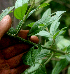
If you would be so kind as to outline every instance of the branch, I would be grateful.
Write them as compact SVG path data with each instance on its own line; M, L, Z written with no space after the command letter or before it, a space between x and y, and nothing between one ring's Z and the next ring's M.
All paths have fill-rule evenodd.
M50 61L54 54L52 53L51 55L45 63L44 62L45 65Z
M64 55L66 54L66 53L60 50L56 50L51 48L42 47L45 49L50 50L54 52L60 53Z
M28 11L23 21L23 22L26 21L27 18L31 10L34 6L35 2L35 0L33 0L33 2Z

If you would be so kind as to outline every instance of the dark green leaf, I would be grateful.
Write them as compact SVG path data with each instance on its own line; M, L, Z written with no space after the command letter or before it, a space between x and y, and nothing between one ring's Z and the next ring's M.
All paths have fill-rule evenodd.
M47 55L49 52L49 50L45 49L43 49L39 44L38 49L34 49L34 47L32 47L28 53L24 54L22 58L23 58L23 63L27 65L31 65L29 66L36 64L34 63L38 63L40 59L41 60L43 57L47 56Z
M69 62L65 59L63 59L58 62L56 64L52 72L52 74L58 74L67 66Z
M17 33L17 29L16 31L12 26L7 33L7 34L12 36Z
M43 65L44 61L40 60L39 59L39 63L36 63L35 66L31 66L29 69L25 70L22 74L46 74L46 69L44 63Z

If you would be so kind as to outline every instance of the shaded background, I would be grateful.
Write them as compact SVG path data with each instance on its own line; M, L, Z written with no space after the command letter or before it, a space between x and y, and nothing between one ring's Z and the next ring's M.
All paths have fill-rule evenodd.
M39 10L31 15L27 20L23 27L21 28L26 29L31 29L29 27L25 26L26 25L31 22L38 21L36 20L40 19L45 10L47 10L49 8L51 8L52 12L52 13L58 11L66 11L66 14L65 12L60 20L61 24L59 27L59 29L60 29L66 26L68 27L65 34L63 35L67 38L70 39L70 0L36 0L35 8L40 4L44 3L45 2L50 4L50 5ZM2 11L3 10L6 8L14 5L16 0L0 0L0 14ZM53 61L49 62L47 66L46 65L47 70L47 74L51 74L52 69L55 65L57 60L55 61ZM10 15L12 18L13 22L12 26L15 28L19 21L14 17L13 13L10 14ZM68 74L67 70L68 72L68 67L70 66L68 66L64 69L63 70L60 74ZM44 42L43 38L39 37L40 38L40 42L44 43Z

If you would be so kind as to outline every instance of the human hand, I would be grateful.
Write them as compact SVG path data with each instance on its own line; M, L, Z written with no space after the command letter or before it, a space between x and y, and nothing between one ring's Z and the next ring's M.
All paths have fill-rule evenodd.
M31 46L31 45L23 43L18 43L20 42L15 39L6 35L4 35L9 29L11 27L11 23L12 21L9 15L5 16L0 22L0 74L21 74L24 70L25 72L25 68L26 70L29 66L28 65L24 65L22 62L22 58L23 54L27 52ZM26 39L27 39L27 32L28 34L29 30L21 30L18 35L23 38ZM38 43L39 41L39 39L35 36L31 36L30 39L32 42Z

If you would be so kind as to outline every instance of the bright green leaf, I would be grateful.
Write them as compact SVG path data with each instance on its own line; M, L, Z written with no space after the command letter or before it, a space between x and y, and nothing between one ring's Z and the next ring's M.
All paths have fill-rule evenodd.
M59 21L58 23L58 19L54 21L51 25L50 30L50 34L54 35L55 34L58 27L60 23Z
M40 24L39 26L44 26L44 24Z
M26 26L32 27L35 22L33 22L29 24Z
M51 18L51 9L50 8L46 10L42 16L42 19L47 18L46 22L47 21Z
M28 6L26 2L24 5L23 3L23 5L19 7L14 10L14 16L18 19L22 20L26 12Z
M37 10L46 6L50 4L47 3L44 3L40 5L37 7Z
M38 32L40 33L34 34L37 35L47 37L51 37L50 33L48 32L43 30L43 31Z

